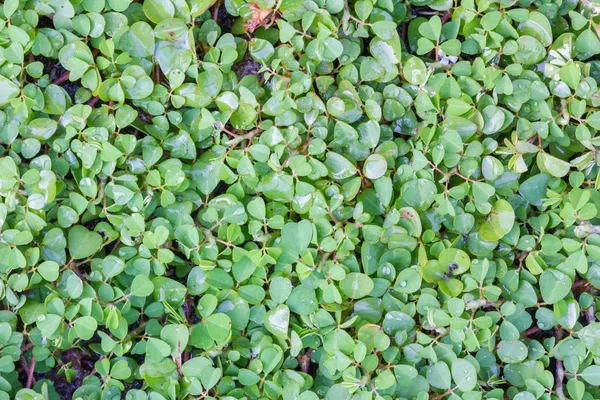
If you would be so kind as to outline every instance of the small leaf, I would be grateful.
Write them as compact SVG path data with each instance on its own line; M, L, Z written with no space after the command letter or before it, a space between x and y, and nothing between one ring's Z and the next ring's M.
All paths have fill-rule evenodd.
M102 237L97 233L89 230L83 226L79 225L75 225L69 230L67 242L68 242L68 249L71 256L76 260L87 258L100 251L102 246Z

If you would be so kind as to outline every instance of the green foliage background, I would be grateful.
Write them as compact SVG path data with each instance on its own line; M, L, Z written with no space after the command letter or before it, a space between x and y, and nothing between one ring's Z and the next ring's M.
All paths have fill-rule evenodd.
M587 0L258 0L5 0L0 7L0 399L281 399L285 400L452 399L600 399L600 323L596 321L600 279L599 154L600 4Z

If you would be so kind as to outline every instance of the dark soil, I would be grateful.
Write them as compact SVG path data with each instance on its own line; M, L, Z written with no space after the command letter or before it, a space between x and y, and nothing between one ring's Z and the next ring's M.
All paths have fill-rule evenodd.
M247 75L258 75L258 71L260 70L261 66L255 61L247 54L242 61L232 66L233 71L234 71L239 79L241 79Z
M64 374L58 374L59 368L55 368L47 373L45 378L53 382L56 391L60 396L61 400L70 400L74 391L80 387L84 378L94 373L94 362L96 361L82 350L77 348L73 348L66 351L61 354L61 358L64 363L72 362L70 368L78 371L78 374L72 378L70 384L67 380Z
M38 21L37 28L49 28L54 29L54 26L53 19L48 16L40 16Z
M183 303L182 307L188 323L192 324L196 324L200 322L200 320L195 311L196 309L194 302L194 298L193 297L188 295L185 302Z
M142 381L137 380L130 383L126 383L125 386L125 391L123 391L123 394L126 394L129 390L136 389L141 389L143 384L142 385Z
M60 86L68 93L72 100L74 100L76 92L81 86L78 81L74 82L66 81L60 84Z
M222 31L222 33L230 33L233 25L237 18L228 13L224 4L221 4L217 15L218 17L218 24Z
M44 67L43 69L43 73L46 74L51 74L52 70L54 69L56 64L58 64L58 60L48 58L41 55L39 55L34 57L34 60L42 63Z
M54 59L47 58L41 55L35 57L35 60L41 62L45 68L43 70L44 74L48 74L51 82L53 82L57 79L62 76L67 72L62 66L58 60ZM71 82L67 80L58 84L60 85L69 95L73 100L77 90L81 87L80 81Z
M51 65L52 67L49 73L49 77L52 82L67 72L62 66L58 60L46 59L53 63Z
M86 228L90 230L94 230L97 224L101 222L105 222L109 221L105 218L97 218L86 222L83 224Z

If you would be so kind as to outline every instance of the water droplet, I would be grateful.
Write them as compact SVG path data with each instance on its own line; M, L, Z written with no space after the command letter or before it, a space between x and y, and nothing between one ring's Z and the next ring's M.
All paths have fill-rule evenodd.
M406 283L407 285L406 281L401 281L399 284L400 287L406 287Z

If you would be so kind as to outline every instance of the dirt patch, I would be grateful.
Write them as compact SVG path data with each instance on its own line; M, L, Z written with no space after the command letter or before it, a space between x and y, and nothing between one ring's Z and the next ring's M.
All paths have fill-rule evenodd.
M78 81L73 82L69 81L67 81L60 84L61 87L66 90L67 94L68 93L72 100L76 99L75 98L75 95L77 91L81 86Z
M81 89L81 84L79 80L72 82L68 79L68 71L62 66L58 60L48 58L41 56L36 56L34 59L43 63L44 67L43 73L48 75L51 82L60 86L68 93L73 101L75 97L75 94L80 87Z
M247 54L242 61L233 65L232 68L237 75L238 79L242 79L244 77L248 75L254 75L258 76L258 72L262 66L255 61Z
M232 27L236 20L236 18L228 13L224 4L221 4L219 8L217 16L218 16L218 21L217 19L218 24L222 31L222 33L231 33Z
M43 73L46 74L51 74L53 69L55 68L58 63L58 60L45 57L41 55L39 55L34 57L34 61L42 62L43 66Z
M72 398L74 391L80 387L84 378L95 373L94 364L95 360L89 355L82 350L77 348L73 348L66 351L61 354L61 358L64 363L72 362L70 368L78 371L78 374L71 379L71 382L68 382L64 374L58 374L59 368L54 368L46 374L45 378L53 382L56 391L59 395L61 399L67 400Z
M54 23L52 18L48 16L40 16L38 22L36 29L37 28L48 28L53 29L55 28Z

